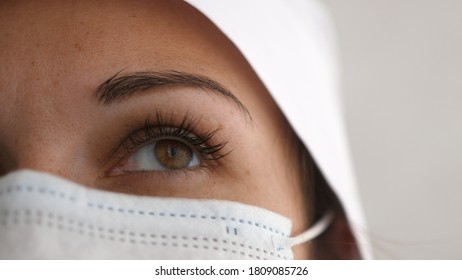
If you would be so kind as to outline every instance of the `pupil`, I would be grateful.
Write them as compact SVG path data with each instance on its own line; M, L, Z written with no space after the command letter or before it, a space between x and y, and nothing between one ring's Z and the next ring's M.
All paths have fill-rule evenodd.
M178 154L177 153L176 148L171 146L170 144L168 147L168 153L169 157L173 158L174 157Z
M193 158L193 153L191 149L186 145L181 142L176 140L167 139L165 140L159 140L156 144L154 150L154 154L157 159L159 163L167 169L178 169L187 168L191 162Z

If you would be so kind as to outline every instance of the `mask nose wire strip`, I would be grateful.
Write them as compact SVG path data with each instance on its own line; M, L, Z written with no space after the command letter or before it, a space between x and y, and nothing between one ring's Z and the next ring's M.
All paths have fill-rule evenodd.
M332 222L335 214L331 211L327 211L323 216L323 217L307 230L299 235L291 238L282 238L278 236L273 236L272 240L274 248L278 251L285 250L297 245L311 240L315 238L321 234L329 227Z

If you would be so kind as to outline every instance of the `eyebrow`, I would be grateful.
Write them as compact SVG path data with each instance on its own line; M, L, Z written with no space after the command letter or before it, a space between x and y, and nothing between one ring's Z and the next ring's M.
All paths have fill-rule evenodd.
M96 91L96 97L99 102L108 105L117 102L123 101L137 94L148 90L154 88L167 85L176 86L174 85L193 86L204 89L204 93L209 93L208 89L238 106L239 109L248 117L252 119L249 111L243 103L225 87L219 83L205 76L171 70L167 71L148 71L136 72L125 74L120 74L120 71L108 79L99 86Z

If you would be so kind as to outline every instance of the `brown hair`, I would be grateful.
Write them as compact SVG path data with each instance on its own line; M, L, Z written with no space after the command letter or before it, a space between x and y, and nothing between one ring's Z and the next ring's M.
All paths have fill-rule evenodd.
M333 192L325 178L308 151L305 146L296 135L292 131L292 141L295 147L299 163L302 188L306 198L306 206L307 218L310 225L318 220L328 211L333 211L335 216L333 221L326 231L313 241L312 250L312 256L316 259L359 259L361 258L354 236L352 235L348 221L342 206L334 192Z

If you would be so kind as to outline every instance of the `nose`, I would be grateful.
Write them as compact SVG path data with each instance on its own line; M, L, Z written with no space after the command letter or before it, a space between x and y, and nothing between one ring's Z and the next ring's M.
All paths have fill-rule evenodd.
M53 89L45 90L45 86L41 87L37 84L36 91L31 90L31 86L22 88L20 92L14 96L14 100L7 103L10 107L0 117L0 133L2 137L0 141L0 165L5 173L20 169L29 169L48 172L71 179L75 177L75 157L79 139L77 130L82 129L77 125L79 117L71 105L64 102L60 95L50 93L58 90Z
M71 152L76 148L76 137L70 133L69 129L65 129L64 121L60 125L55 121L50 120L50 118L38 115L25 114L22 116L15 116L15 121L10 123L1 129L2 137L0 145L0 165L2 168L2 173L6 173L20 169L29 169L47 172L72 179L76 176L75 171L75 153Z
M9 173L9 172L21 169L28 169L46 172L71 179L75 179L76 175L73 167L75 164L74 160L70 157L70 149L68 148L62 143L44 139L34 139L31 135L28 137L24 137L16 143L15 147L9 151L9 155L6 157L2 157L2 173Z

